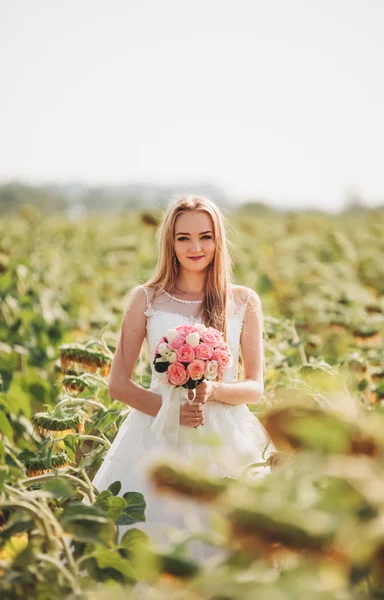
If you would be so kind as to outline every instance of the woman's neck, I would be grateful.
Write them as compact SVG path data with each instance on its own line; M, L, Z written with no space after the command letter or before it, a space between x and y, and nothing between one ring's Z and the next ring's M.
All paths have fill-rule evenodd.
M186 276L179 272L175 285L175 289L178 293L183 294L190 296L195 294L200 296L205 293L206 277L204 273L189 274Z

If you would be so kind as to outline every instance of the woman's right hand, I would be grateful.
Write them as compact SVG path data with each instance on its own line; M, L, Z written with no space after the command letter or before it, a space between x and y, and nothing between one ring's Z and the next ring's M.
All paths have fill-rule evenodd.
M205 417L203 404L192 404L186 403L180 406L180 424L189 427L196 427L204 424Z

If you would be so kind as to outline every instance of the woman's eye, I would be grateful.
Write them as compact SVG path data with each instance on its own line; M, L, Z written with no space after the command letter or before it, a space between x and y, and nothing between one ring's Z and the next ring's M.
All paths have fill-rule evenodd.
M202 239L212 239L212 236L208 235L204 235L203 237L202 235ZM186 237L180 237L179 236L178 241L183 241L189 239Z

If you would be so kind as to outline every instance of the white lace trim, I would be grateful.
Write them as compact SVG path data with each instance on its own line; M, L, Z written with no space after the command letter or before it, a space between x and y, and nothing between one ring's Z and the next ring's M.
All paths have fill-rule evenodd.
M162 287L162 291L172 299L179 302L188 304L192 304L199 303L203 302L203 300L198 300L192 301L194 300L184 300L176 297L172 295L164 289Z
M150 306L149 298L147 289L142 285L138 286L145 292L146 298L146 306L147 312L148 310ZM145 315L146 313L146 312L144 313Z

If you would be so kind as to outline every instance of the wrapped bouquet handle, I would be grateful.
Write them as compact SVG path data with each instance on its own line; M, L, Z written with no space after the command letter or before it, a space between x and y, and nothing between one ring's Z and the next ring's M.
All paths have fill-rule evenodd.
M180 421L180 401L185 398L188 391L182 387L176 387L172 385L161 382L160 386L162 398L162 405L151 426L151 431L155 434L157 439L159 439L163 436L167 441L173 444L177 443L179 437Z

